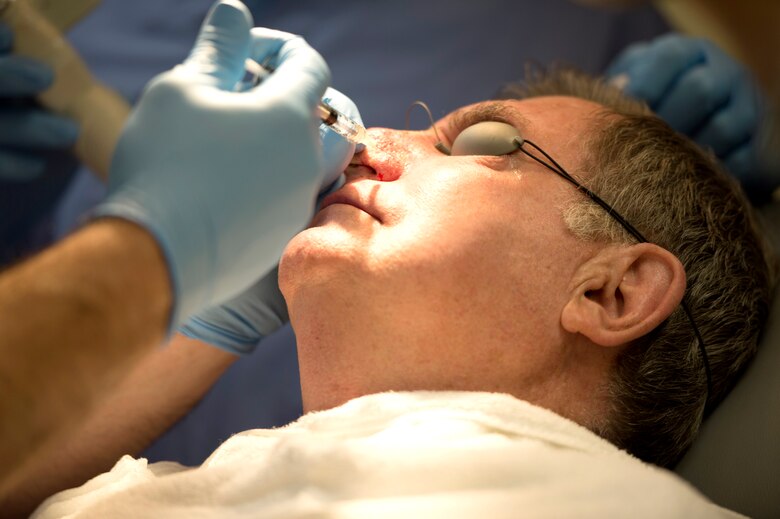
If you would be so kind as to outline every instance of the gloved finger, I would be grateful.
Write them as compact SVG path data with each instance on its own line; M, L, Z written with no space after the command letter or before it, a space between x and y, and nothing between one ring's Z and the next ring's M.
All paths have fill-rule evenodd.
M730 74L722 68L710 66L703 64L688 70L672 87L671 91L661 99L655 108L657 114L676 130L682 133L689 134L700 125L704 123L716 110L727 102L732 85Z
M717 156L722 157L727 156L735 148L750 142L758 125L759 116L757 102L750 85L745 84L738 87L727 104L717 111L694 137L700 145L711 148Z
M39 177L43 172L45 168L45 162L43 158L39 156L18 151L0 150L0 179L8 181L21 182L29 181Z
M753 149L750 143L744 143L733 150L721 160L728 170L739 180L744 184L756 184L757 178L761 176L757 168Z
M261 339L277 330L289 320L286 304L278 286L278 267L273 269L246 291L221 305L208 308L191 317L179 330L182 334L222 348L232 353L241 354L250 353Z
M608 66L604 74L607 78L611 78L620 74L624 74L633 67L634 63L641 59L648 51L651 42L636 42L624 48L612 62Z
M286 42L299 36L291 33L262 27L256 27L251 30L251 36L252 40L250 48L250 58L272 70L275 69L278 63L278 54L283 46Z
M327 188L335 182L342 174L356 150L356 146L335 132L331 130L325 125L320 125L319 130L322 141L325 177L323 179L322 187ZM326 103L346 116L362 124L362 120L358 109L354 102L336 89L328 88L323 98Z
M322 99L330 106L358 123L363 124L362 118L356 105L351 99L341 92L334 88L328 87Z
M53 83L53 72L51 67L37 60L15 55L1 55L0 60L0 97L10 97L33 96L47 89Z
M628 75L628 81L623 90L632 96L645 101L651 108L656 109L657 104L672 85L689 69L705 60L705 52L700 44L692 44L690 39L684 39L676 34L659 38L645 47L629 48L626 52L626 56L617 58L615 66L609 68L610 75L623 74Z
M250 40L250 31L253 21L250 13L244 4L236 0L222 0L211 8L203 23L191 53L181 66L179 72L185 71L194 75L193 80L201 84L212 85L223 90L232 90L244 74L245 67L244 63L249 54Z
M13 108L0 112L0 145L28 148L48 148L61 149L68 148L74 145L77 139L79 131L78 123L69 118L53 114L42 110Z
M320 101L330 80L330 72L323 58L300 37L283 32L255 27L252 31L253 43L251 57L262 64L266 64L275 71L258 86L251 91L262 97L272 92L293 99L299 99L312 108ZM274 53L274 48L279 51Z

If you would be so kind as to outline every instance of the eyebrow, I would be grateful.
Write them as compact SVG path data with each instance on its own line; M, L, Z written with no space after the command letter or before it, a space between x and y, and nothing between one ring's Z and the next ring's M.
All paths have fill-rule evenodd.
M520 111L506 103L506 101L489 101L483 103L460 109L453 113L448 120L447 125L450 130L461 130L479 122L490 120L504 122L520 129L524 129L531 125L528 120Z

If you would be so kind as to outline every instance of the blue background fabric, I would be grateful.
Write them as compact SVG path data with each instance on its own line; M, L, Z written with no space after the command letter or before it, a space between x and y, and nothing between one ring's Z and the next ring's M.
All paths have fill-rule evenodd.
M426 101L437 118L462 105L490 98L502 85L521 78L526 63L564 62L594 73L602 72L613 57L629 43L654 37L669 29L650 7L628 11L596 11L562 0L486 0L468 2L396 0L371 2L347 0L338 3L303 0L276 1L246 0L258 24L303 35L325 58L333 72L333 85L356 101L367 126L403 127L406 109L417 98ZM195 466L231 434L247 429L282 425L300 416L301 408L294 337L289 325L264 340L255 353L236 362L194 410L142 454L153 461L166 459ZM133 102L149 79L185 59L211 0L105 0L68 35L96 76ZM20 194L4 183L0 185L0 243L26 250L63 236L77 225L80 216L103 196L105 188L84 169L72 173L74 164L60 157L37 185ZM25 204L22 197L45 196L50 202L60 199L53 212L37 210L20 214L25 206L46 208L46 204ZM421 112L413 112L412 129L428 126ZM12 255L0 254L5 261Z

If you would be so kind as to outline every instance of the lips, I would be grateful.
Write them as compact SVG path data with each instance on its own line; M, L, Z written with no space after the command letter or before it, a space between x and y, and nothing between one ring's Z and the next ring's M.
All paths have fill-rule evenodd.
M373 207L363 201L360 193L349 185L348 185L325 197L321 202L320 211L332 205L339 204L350 205L368 214L381 223L381 220Z

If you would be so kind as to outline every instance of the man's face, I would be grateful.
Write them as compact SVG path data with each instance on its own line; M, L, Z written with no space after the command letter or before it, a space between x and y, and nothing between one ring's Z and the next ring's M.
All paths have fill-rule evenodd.
M432 130L413 132L377 128L369 130L370 140L346 170L347 185L325 199L311 225L288 244L280 266L280 280L297 336L305 408L309 410L336 405L349 398L375 391L425 389L490 390L520 393L544 390L542 382L560 368L564 331L560 324L560 312L568 297L573 272L595 247L575 238L563 223L562 210L580 194L567 182L519 152L501 156L446 156L433 147L437 140ZM592 117L601 106L568 96L482 103L463 108L439 121L436 126L442 139L448 146L466 126L488 119L510 123L525 137L542 147L575 176L587 177L580 167L585 151L583 142L595 123Z

